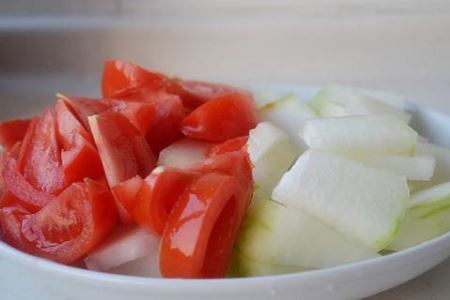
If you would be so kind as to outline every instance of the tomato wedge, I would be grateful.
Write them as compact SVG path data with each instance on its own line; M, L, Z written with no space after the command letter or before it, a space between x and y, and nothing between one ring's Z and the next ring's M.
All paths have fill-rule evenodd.
M169 217L168 223L161 240L160 267L163 276L173 278L212 278L221 277L226 274L231 255L233 245L241 221L239 215L239 205L235 194L238 188L238 182L237 177L214 172L202 176L191 185L180 198Z
M241 136L243 137L239 137L228 140L223 143L216 145L212 146L207 152L205 156L210 157L218 155L241 150L245 148L248 140L248 136Z
M196 178L197 174L174 168L162 167L158 167L146 178L138 194L134 210L134 218L141 227L157 235L161 236L167 221L169 214L177 200L190 183Z
M47 109L39 120L34 124L32 123L24 139L19 159L19 171L23 172L24 178L35 188L43 192L51 194L58 194L64 187L64 177L61 159L60 148L57 139L55 121L53 114L50 109Z
M111 105L109 101L105 99L97 99L84 97L80 97L66 96L61 94L57 94L59 100L63 100L70 109L77 119L82 123L86 130L90 131L88 117L104 112L110 109Z
M26 245L22 237L21 228L21 223L24 217L31 213L19 205L12 205L14 206L5 207L0 209L0 236L2 240L14 247L25 251L27 250Z
M21 222L21 234L26 246L24 250L39 256L62 263L69 264L82 257L94 248L111 230L116 223L117 215L110 191L104 184L87 179L82 183L76 183L72 185L37 213L24 216Z
M150 127L156 123L156 109L154 105L149 103L141 102L124 101L112 100L112 110L120 113L124 115L138 130L142 135L146 135Z
M130 89L137 88L146 88L152 90L157 90L164 89L167 83L167 79L164 75L146 70L132 63L119 60L110 60L105 62L102 81L102 92L104 97L109 98L119 98Z
M10 149L15 143L22 141L30 124L31 120L27 119L22 120L18 119L19 120L13 120L2 122L0 122L0 143L4 148L6 150Z
M138 175L142 177L146 177L156 165L156 160L148 144L145 139L131 123L121 114L117 112L108 112L91 117L89 119L95 142L97 146L109 186L113 189L117 185ZM116 203L119 213L120 218L123 223L128 223L131 221L126 209L121 201L115 197Z
M175 94L180 96L185 106L190 109L195 109L199 106L208 101L212 99L226 94L233 93L240 93L247 96L252 96L249 92L222 84L212 83L190 80L183 80L178 78L170 79L167 89L168 92Z
M214 142L223 142L229 139L249 134L249 130L255 127L257 122L257 118L256 107L253 98L237 93L233 93L218 97L205 103L190 113L183 121L181 125L181 130L186 136L202 140Z
M0 203L1 207L14 203L19 204L28 210L34 212L39 210L56 197L55 196L38 190L31 185L18 170L17 161L12 157L6 155L3 159L3 171L4 187L5 191L4 198Z
M66 102L62 100L58 100L55 105L55 112L56 118L58 139L62 147L61 157L64 174L64 181L67 186L75 182L82 181L85 177L96 179L104 175L103 169L98 152L93 144L93 140L92 136L83 126L71 111Z
M133 211L137 198L138 193L143 183L143 179L139 176L136 176L132 178L118 184L112 188L112 192L115 197L121 218L122 223L133 223Z

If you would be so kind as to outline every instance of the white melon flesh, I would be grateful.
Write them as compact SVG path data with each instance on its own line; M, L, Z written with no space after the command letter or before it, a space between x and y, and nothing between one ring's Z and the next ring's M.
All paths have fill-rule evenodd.
M375 169L345 158L317 150L311 149L301 155L295 164L283 177L273 193L272 198L288 207L304 211L351 238L364 244L376 251L380 250L387 246L394 238L409 201L409 191L405 177L382 170Z
M403 102L400 97L383 92L377 91L371 91L343 86L337 85L330 85L323 88L314 96L310 102L310 106L314 109L317 114L324 117L361 115L374 114L385 114L392 115L402 120L406 123L410 121L411 116L401 109L385 102L394 102L398 105ZM388 101L381 100L383 98Z
M399 232L397 237L392 244L387 249L397 251L402 250L442 235L450 230L450 182L435 186L412 195L411 198L411 204L400 226Z
M235 250L243 257L263 265L271 265L305 269L313 269L330 267L360 260L377 257L376 251L345 237L330 226L324 224L317 219L295 209L288 208L273 201L265 200L251 213L242 228ZM258 273L258 269L248 270L252 265L237 266L252 274Z
M292 143L297 146L300 150L304 150L307 148L299 135L304 125L307 120L316 118L317 116L308 106L306 103L302 102L296 97L291 95L270 103L259 109L259 117L261 121L270 121L287 133L290 138Z
M417 137L417 133L403 122L397 118L387 115L370 115L366 116L356 116L318 119L306 121L302 134L304 140L309 147L320 149L343 154L351 154L357 156L362 156L371 154L390 155L410 155L414 154Z
M307 271L306 269L300 267L292 266L285 266L266 263L262 263L246 257L236 252L233 258L231 274L234 277L249 277L262 276L284 274L300 272Z
M164 166L177 167L183 167L187 166L201 162L206 159L206 151L210 148L212 144L200 141L193 140L188 138L186 138L172 144L166 148L161 151L159 156L158 165Z
M282 176L290 167L298 156L300 151L292 145L287 134L270 122L260 122L255 129L250 130L248 141L248 151L253 167L253 175L256 187L255 190L255 200L261 198L270 197L273 189L278 183Z
M367 165L378 169L382 169L399 175L404 175L407 179L412 180L418 180L425 181L430 180L433 175L435 167L435 158L429 155L417 156L391 156L373 155L371 156L367 156L358 160Z
M429 188L436 185L450 181L450 149L429 143L418 142L416 148L416 155L430 155L435 157L436 163L435 170L433 175L430 181L416 181L410 182L410 186L412 190L417 191Z

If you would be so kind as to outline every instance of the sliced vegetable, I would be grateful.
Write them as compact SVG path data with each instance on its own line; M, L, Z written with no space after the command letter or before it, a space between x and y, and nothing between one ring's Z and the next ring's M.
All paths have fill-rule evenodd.
M31 120L27 119L19 119L13 120L8 121L0 122L0 145L6 150L10 149L15 143L22 141L30 124Z
M405 177L381 170L374 169L353 161L317 150L310 149L301 156L290 170L283 177L273 193L273 199L291 208L300 210L316 218L340 232L376 251L383 249L395 238L400 222L404 215L409 201L409 191Z
M72 185L38 212L34 214L24 216L21 225L21 232L26 246L24 250L38 256L59 262L69 264L86 255L107 236L116 222L116 211L111 193L106 185L87 179L82 183L76 183Z
M13 205L8 207L4 207L0 209L0 238L4 241L16 248L20 249L25 250L27 246L26 245L22 237L21 228L21 224L23 217L31 213L19 205Z
M181 125L181 130L186 136L197 139L213 142L223 142L229 139L241 136L248 134L248 131L256 126L257 118L255 104L253 98L242 94L234 93L215 98L211 101L205 103L189 114L183 121Z
M59 145L57 139L55 121L53 114L50 109L47 109L42 116L35 124L31 124L23 143L19 159L19 171L23 173L24 178L35 188L40 191L51 194L58 194L64 187L64 176Z
M413 246L434 238L447 232L450 230L450 183L443 183L428 189L423 190L411 196L411 204L404 219L400 225L399 232L395 240L388 247L389 250L399 251Z
M127 90L135 88L146 88L152 90L160 90L165 88L167 84L167 79L164 75L157 73L148 71L132 63L119 60L110 60L105 62L102 81L102 92L104 97L109 98L119 98L122 94L127 92Z
M182 196L170 215L161 243L160 266L162 275L166 277L199 278L209 278L222 277L226 274L231 256L234 241L241 222L243 213L238 211L241 206L237 203L238 199L236 195L238 188L238 182L236 177L219 173L208 173L197 180Z
M114 232L98 247L87 256L84 261L88 269L98 271L106 271L148 256L158 256L159 244L159 238L142 229L134 227L124 227L118 229Z
M138 194L141 188L143 183L143 179L138 175L137 176L122 182L114 186L111 190L115 197L120 216L123 223L133 223L133 211L136 204Z
M271 122L287 133L292 143L302 151L306 149L306 146L303 140L301 139L300 134L307 120L314 119L318 116L309 108L307 104L301 101L295 96L290 95L267 104L259 109L259 117L261 121L267 121Z
M244 150L247 148L248 136L241 136L243 137L239 137L228 140L220 144L210 147L206 153L206 156L209 157L236 151Z
M270 122L263 122L258 124L256 128L250 131L248 142L248 153L253 166L253 173L254 181L256 186L255 191L254 202L260 199L267 198L271 196L273 190L280 180L282 176L291 166L298 156L300 151L291 143L287 134Z
M143 136L147 133L150 127L156 123L156 109L154 105L149 103L141 102L124 101L112 100L112 110L119 112L125 116L136 128Z
M161 237L170 213L174 205L184 191L198 175L193 172L184 171L179 169L166 167L157 167L144 181L136 199L136 203L134 209L134 218L140 226Z
M370 115L366 116L358 116L310 120L306 122L302 135L304 140L309 147L350 155L359 156L370 154L403 155L410 155L414 154L417 137L417 133L400 120L394 117L387 115Z
M289 208L275 202L263 200L256 208L245 222L236 247L239 255L264 265L275 265L293 269L314 269L330 267L355 261L378 257L376 251L354 241L339 233L333 228L313 217L298 210ZM257 275L266 275L242 261L238 268Z
M172 144L166 148L161 151L159 156L158 165L174 167L185 167L194 164L199 163L205 160L207 151L211 148L211 143L200 141L188 138L184 138Z

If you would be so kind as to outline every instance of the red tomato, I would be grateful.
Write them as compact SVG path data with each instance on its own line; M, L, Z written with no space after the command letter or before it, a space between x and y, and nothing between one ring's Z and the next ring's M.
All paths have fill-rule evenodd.
M161 274L166 277L185 278L211 278L222 277L226 274L231 255L234 241L241 221L237 196L239 183L237 177L219 173L208 173L197 180L183 194L173 209L169 217L168 223L161 240L160 261Z
M32 122L22 144L21 153L19 159L19 169L23 174L25 179L35 188L43 192L53 194L58 194L64 187L64 177L61 159L60 148L57 140L56 133L55 119L50 109L47 109L42 116L36 123Z
M118 184L112 188L113 195L115 196L116 203L122 223L133 223L133 211L137 198L138 193L143 183L143 179L139 176L136 176L126 181L122 182Z
M102 88L103 96L107 98L120 98L121 94L126 93L128 89L139 88L146 88L152 90L159 90L164 89L167 83L167 79L164 75L157 73L148 71L136 65L129 62L117 60L106 61L103 73Z
M142 135L146 135L146 134L151 126L155 125L156 121L156 109L154 105L149 103L141 102L124 101L112 100L111 102L113 111L119 112L125 116L138 130Z
M104 99L97 99L82 97L65 96L58 93L58 98L64 101L68 107L80 122L82 123L86 130L90 130L89 128L88 117L94 115L99 114L108 110L111 108L109 101Z
M27 210L18 205L13 205L15 206L5 207L0 209L0 236L2 240L14 247L24 250L26 249L26 245L22 237L21 230L21 223L24 216L30 214Z
M241 94L234 93L218 97L202 105L189 114L183 121L181 125L181 130L186 136L202 140L214 142L223 142L229 139L248 134L249 130L255 127L257 122L257 114L255 104L252 98Z
M0 204L0 208L15 203L19 204L32 212L37 211L46 205L50 201L56 197L52 195L38 190L37 190L28 182L18 170L17 161L12 157L6 155L3 159L3 173L5 196L8 200L5 197Z
M100 158L96 149L93 143L93 139L91 135L78 120L71 111L66 102L62 100L58 100L55 106L58 139L63 149L61 155L64 174L64 180L66 185L70 185L71 183L81 181L86 177L94 179L98 178L104 175Z
M238 151L241 150L246 147L247 142L248 140L248 136L241 136L243 137L239 137L228 140L223 143L214 146L209 149L206 154L207 157L210 157L230 152Z
M183 192L196 176L196 173L188 172L174 168L168 168L158 167L146 178L138 194L134 210L134 218L139 225L147 230L160 236L164 229L170 212L173 206Z
M4 148L6 150L10 149L13 145L20 141L22 141L30 124L31 120L27 119L25 120L13 120L2 122L0 122L0 143Z
M22 237L26 246L24 250L39 256L62 263L69 264L84 256L102 241L115 225L117 217L111 193L107 187L87 178L84 183L76 183L72 185L37 213L24 216L21 225Z
M248 92L243 90L228 86L220 84L196 81L183 80L176 78L170 80L167 90L169 92L180 96L185 106L190 109L194 109L206 102L214 98L227 94L237 92L248 96L252 95Z

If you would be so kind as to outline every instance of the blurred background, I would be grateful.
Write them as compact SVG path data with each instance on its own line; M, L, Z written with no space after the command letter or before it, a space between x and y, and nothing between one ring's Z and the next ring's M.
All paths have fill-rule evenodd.
M450 112L447 102L450 98L450 0L325 0L305 1L283 0L273 1L231 0L227 1L209 0L114 0L81 0L77 1L59 0L0 0L0 119L11 114L23 114L36 109L53 100L55 92L60 91L69 94L95 95L99 93L99 78L103 62L107 57L130 60L152 69L189 78L232 83L293 83L303 85L318 85L333 82L388 89L404 94L410 99Z

